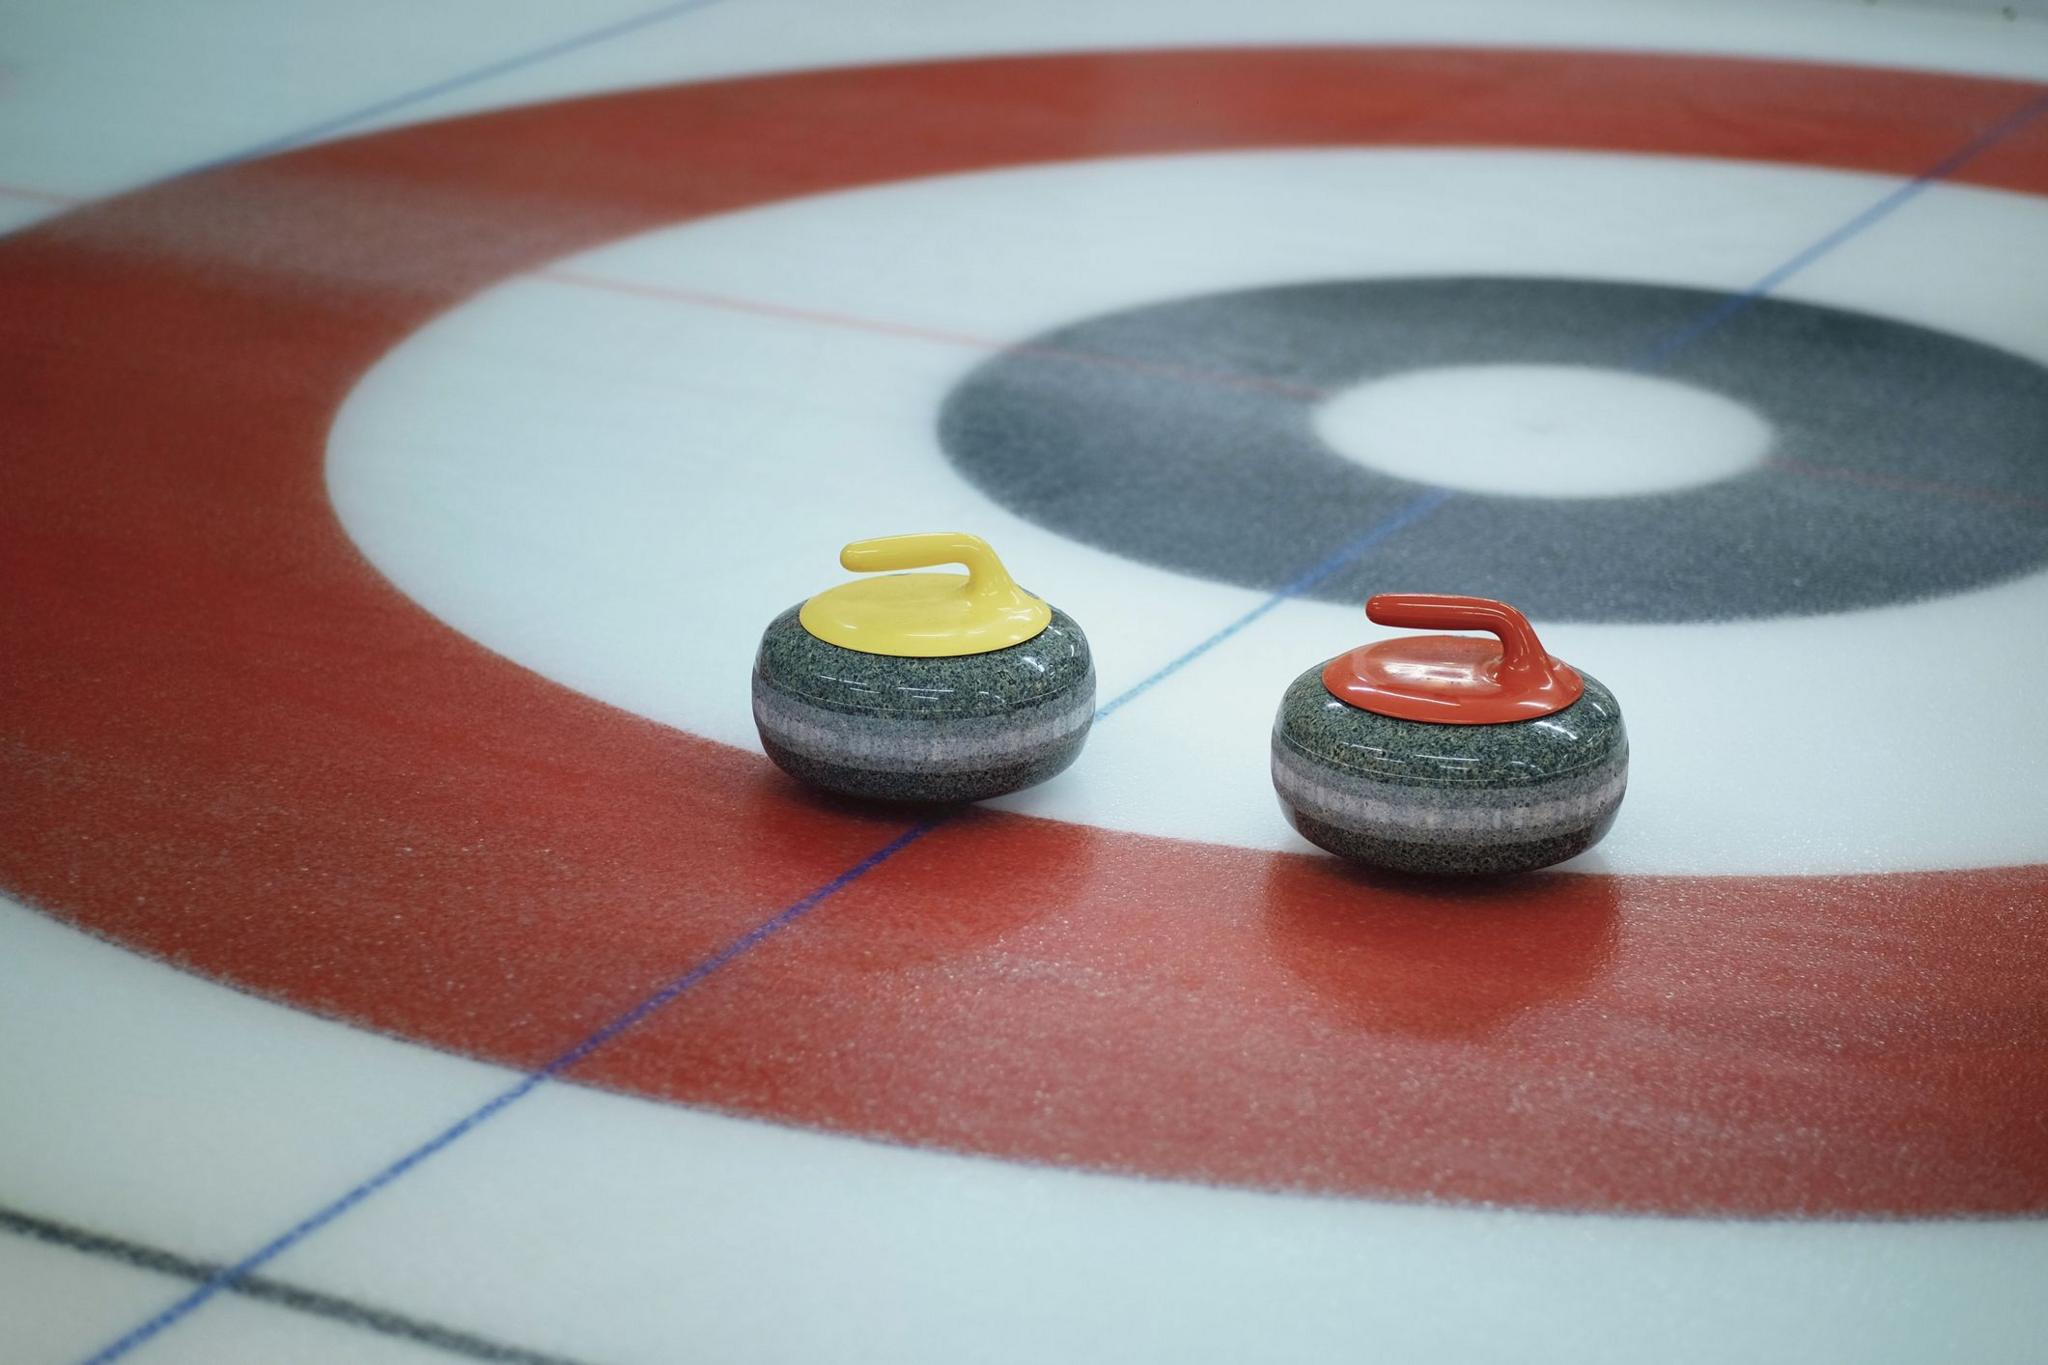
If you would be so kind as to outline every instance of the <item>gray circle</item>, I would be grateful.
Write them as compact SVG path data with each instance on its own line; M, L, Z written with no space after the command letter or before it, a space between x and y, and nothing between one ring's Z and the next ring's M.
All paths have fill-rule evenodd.
M941 406L939 440L960 472L1009 510L1083 543L1172 570L1271 592L1402 511L1428 489L1346 460L1314 435L1312 413L1327 394L1374 378L1427 367L1497 363L1648 367L1747 405L1778 433L1763 466L1717 484L1630 497L1536 498L1462 492L1303 593L1345 603L1385 590L1465 593L1508 599L1539 620L1680 622L1826 613L1926 598L2004 580L2048 564L2048 368L1988 345L1874 315L1776 299L1755 300L1681 345L1730 295L1668 286L1553 279L1458 277L1308 283L1175 300L1084 320L1006 350L969 373Z

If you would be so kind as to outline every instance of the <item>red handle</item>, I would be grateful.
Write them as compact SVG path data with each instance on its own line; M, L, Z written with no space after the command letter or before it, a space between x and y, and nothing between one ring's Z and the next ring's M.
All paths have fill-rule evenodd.
M1549 672L1547 653L1525 616L1513 607L1495 600L1469 596L1395 593L1374 595L1365 606L1370 620L1382 625L1405 628L1489 631L1500 639L1503 649L1500 673L1507 676Z
M1565 709L1584 693L1583 680L1567 665L1550 657L1522 612L1502 602L1478 597L1430 594L1381 594L1370 598L1365 609L1373 622L1394 627L1486 631L1499 638L1502 651L1496 656L1482 640L1438 635L1410 635L1384 640L1330 660L1322 671L1324 686L1334 698L1358 708L1399 719L1444 724L1490 724L1533 719Z

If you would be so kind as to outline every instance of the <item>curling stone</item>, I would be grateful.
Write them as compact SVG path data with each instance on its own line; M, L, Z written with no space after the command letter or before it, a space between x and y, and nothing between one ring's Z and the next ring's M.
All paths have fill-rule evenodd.
M1547 654L1526 618L1511 606L1484 598L1385 593L1366 603L1370 620L1391 627L1490 631L1498 640L1439 635L1401 637L1362 647L1301 674L1283 695L1272 735L1272 777L1286 817L1306 839L1338 855L1384 869L1420 874L1489 875L1531 870L1567 859L1594 845L1608 830L1626 791L1628 747L1618 703L1604 685Z
M1095 676L1086 637L1073 619L1017 586L987 543L971 534L939 533L876 538L845 546L839 562L849 571L887 574L834 587L777 616L763 634L752 676L753 710L763 747L777 766L809 785L863 798L924 802L963 802L989 798L1043 782L1069 766L1081 750L1094 715ZM967 574L891 572L954 563L966 565Z

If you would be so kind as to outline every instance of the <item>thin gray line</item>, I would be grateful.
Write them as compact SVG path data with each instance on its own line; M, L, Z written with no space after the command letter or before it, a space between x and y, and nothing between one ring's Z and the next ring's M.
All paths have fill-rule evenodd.
M583 1365L572 1358L526 1349L363 1303L262 1276L245 1276L227 1286L229 1292L362 1330L401 1339L467 1359L511 1365ZM0 1230L34 1241L154 1273L199 1283L215 1279L225 1263L205 1261L52 1219L42 1218L0 1203Z

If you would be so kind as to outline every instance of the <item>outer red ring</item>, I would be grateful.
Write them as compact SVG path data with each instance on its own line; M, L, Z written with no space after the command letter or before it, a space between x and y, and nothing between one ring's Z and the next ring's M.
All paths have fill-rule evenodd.
M0 398L12 477L0 508L7 793L0 882L77 925L302 1008L518 1066L540 1063L675 972L868 854L898 826L796 793L754 757L664 729L555 687L453 633L381 582L338 529L324 496L320 461L329 417L362 370L436 312L515 272L677 219L892 178L1082 157L1239 147L1481 144L1755 158L1904 174L1933 163L2036 93L2013 82L1764 62L1559 52L1308 49L1083 54L827 71L617 94L404 129L202 174L75 213L0 244ZM945 828L579 1068L594 1083L803 1124L1012 1157L1212 1181L1542 1206L1758 1214L2015 1212L2048 1202L2046 868L1828 878L1556 877L1472 893L1374 883L1323 860L1167 841L982 813ZM2048 193L2048 134L2038 125L1963 166L1956 180Z

